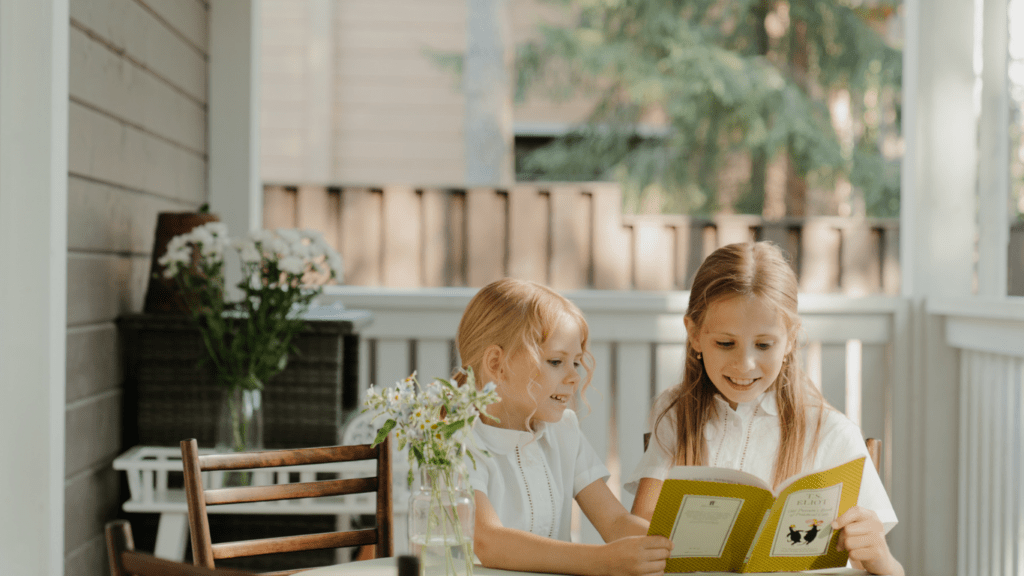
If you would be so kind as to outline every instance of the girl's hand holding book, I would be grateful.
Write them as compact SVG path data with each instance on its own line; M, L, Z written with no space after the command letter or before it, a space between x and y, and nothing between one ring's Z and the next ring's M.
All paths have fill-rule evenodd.
M885 538L883 525L874 511L854 505L831 524L834 530L841 530L837 545L837 550L848 550L850 560L858 563L866 570L873 574L885 574L893 576L903 576L904 572L902 567L891 554Z
M656 576L663 574L666 566L666 561L672 548L672 542L663 536L628 536L608 543L602 546L599 565L603 567L602 573L607 575Z

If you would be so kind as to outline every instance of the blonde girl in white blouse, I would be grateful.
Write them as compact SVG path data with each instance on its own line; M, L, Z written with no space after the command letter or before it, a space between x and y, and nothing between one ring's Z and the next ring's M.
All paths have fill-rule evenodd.
M687 336L683 381L657 398L649 423L655 434L636 471L627 479L626 488L636 492L632 513L650 520L667 470L674 465L699 465L731 467L752 473L775 485L800 472L834 466L867 453L859 428L829 405L797 365L793 357L801 322L797 314L797 279L781 251L771 243L761 242L726 245L709 255L695 274L685 321ZM897 520L874 466L866 464L858 504L835 520L831 528L840 531L838 547L848 550L852 565L875 574L904 575L903 568L888 549L884 536Z
M587 350L588 327L579 309L559 294L536 283L505 278L483 288L469 303L458 328L457 345L465 368L472 367L480 384L494 381L502 401L487 407L492 418L484 417L473 429L476 444L490 453L489 457L477 457L470 469L470 482L475 491L476 509L474 552L484 566L511 570L586 575L662 575L672 542L662 536L646 536L649 522L627 512L605 483L609 472L581 433L575 412L569 408L576 394L588 385L594 360ZM596 545L569 542L569 533L573 498L607 543Z

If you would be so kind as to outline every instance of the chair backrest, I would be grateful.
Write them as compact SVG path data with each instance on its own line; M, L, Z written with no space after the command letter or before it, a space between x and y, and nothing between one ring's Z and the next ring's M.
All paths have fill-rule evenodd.
M881 440L876 438L867 438L865 441L868 453L878 473L880 474L881 458ZM644 451L646 452L650 439L651 433L643 433L643 443Z
M218 559L308 550L374 545L377 558L393 556L392 482L390 437L376 447L367 444L199 456L196 439L181 441L185 487L194 563L212 569ZM206 506L237 503L258 502L377 492L376 526L372 529L342 531L212 544ZM249 470L376 459L376 476L367 478L352 478L274 485L203 489L202 472ZM298 570L274 574L289 574Z
M865 441L869 455L876 469L876 472L881 473L881 450L882 440L875 438L867 438Z
M111 576L256 576L251 573L237 570L212 569L163 559L135 550L131 525L127 520L117 520L106 523L105 528L106 542Z

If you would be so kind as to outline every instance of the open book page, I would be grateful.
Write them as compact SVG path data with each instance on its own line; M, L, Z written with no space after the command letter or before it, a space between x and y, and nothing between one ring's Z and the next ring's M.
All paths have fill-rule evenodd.
M831 523L857 502L865 459L861 457L836 467L810 473L784 483L773 505L766 515L746 561L745 571L807 570L845 566L848 556L847 552L835 550L839 534L831 529Z
M750 543L765 512L771 505L773 498L770 491L764 488L729 482L670 478L665 479L652 519L649 534L664 535L673 541L674 547L667 562L667 572L716 571L739 571Z
M861 457L839 466L798 476L783 483L776 494L759 478L736 470L705 467L674 467L663 484L652 518L649 534L659 534L671 538L674 546L665 572L719 571L742 572L801 570L839 567L846 564L848 554L834 550L839 534L831 530L831 522L857 502L865 458Z

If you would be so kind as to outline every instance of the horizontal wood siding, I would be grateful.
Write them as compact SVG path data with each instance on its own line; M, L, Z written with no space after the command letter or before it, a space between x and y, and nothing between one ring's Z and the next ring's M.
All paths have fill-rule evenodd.
M208 5L202 0L71 0L69 30L69 116L67 376L65 518L65 560L67 573L94 576L108 574L102 524L120 514L119 479L110 462L122 451L122 359L114 320L120 313L141 311L148 278L157 214L161 211L192 211L207 199L207 85Z
M466 155L463 135L465 100L457 71L436 62L433 53L460 54L466 50L467 4L462 0L263 0L262 4L261 73L261 176L268 181L340 181L365 184L385 182L457 186L464 182ZM594 99L577 95L568 98L552 95L541 88L531 91L523 101L514 103L515 128L523 134L549 134L585 119ZM543 0L516 0L508 4L507 13L511 38L516 44L538 35L538 23L571 23L572 14Z
M788 254L799 277L801 290L808 293L895 294L899 293L898 220L830 217L791 218L773 221L746 215L719 216L709 219L675 215L653 216L622 215L620 189L607 183L529 183L505 189L486 188L460 189L419 188L403 185L376 188L266 185L263 222L267 228L302 226L321 230L327 238L336 238L345 263L347 284L404 287L435 286L480 286L507 275L538 281L562 290L587 289L666 291L687 289L701 260L714 249L727 243L754 240L770 240L780 245Z
M465 49L466 6L463 0L439 0L426 3L418 0L265 0L262 6L264 59L261 76L261 175L266 182L321 181L456 184L464 180L465 164L462 128L464 99L455 73L438 65L430 54L437 51L460 52Z
M306 180L324 178L325 174L310 173L311 161L329 152L329 148L324 150L313 150L312 135L308 133L309 119L307 115L313 97L309 89L315 70L310 69L310 45L317 40L311 37L310 1L266 0L261 5L261 43L260 90L261 169L265 174L275 174L285 178ZM319 119L321 126L328 121L325 117Z

